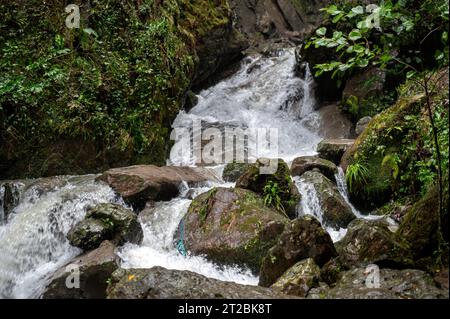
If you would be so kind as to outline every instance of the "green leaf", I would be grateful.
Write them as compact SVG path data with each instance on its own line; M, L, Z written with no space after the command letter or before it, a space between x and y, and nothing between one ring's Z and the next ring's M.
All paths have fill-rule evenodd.
M356 29L352 30L349 34L349 39L353 41L355 41L361 39L362 37L360 30Z
M414 71L411 71L407 72L407 76L406 74L407 79L410 79L416 75L416 72Z
M322 27L316 30L316 34L319 36L325 36L326 32L327 32L327 28L326 27Z

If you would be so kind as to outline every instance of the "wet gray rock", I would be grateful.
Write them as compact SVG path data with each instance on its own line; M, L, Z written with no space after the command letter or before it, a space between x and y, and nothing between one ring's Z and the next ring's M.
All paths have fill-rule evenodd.
M223 178L225 182L236 182L245 172L252 164L244 163L231 163L226 165L223 172Z
M264 205L263 199L258 195L248 190L236 188L231 189L223 188L217 188L201 195L194 199L186 215L180 223L179 232L183 229L183 234L177 233L174 240L184 239L185 248L194 255L205 255L209 259L220 264L234 264L245 265L258 274L262 259L276 242L288 219L279 212Z
M327 160L316 157L310 156L305 156L303 157L299 157L294 160L291 166L291 172L292 176L300 176L307 172L312 170L317 169L330 180L335 181L335 176L338 172L337 166L333 163Z
M339 191L335 184L329 179L317 171L309 171L301 176L302 181L310 184L314 187L322 211L323 221L324 225L331 227L337 230L341 228L346 228L350 222L356 218L351 208L339 192Z
M143 209L148 201L168 201L179 195L179 187L184 181L191 186L200 185L208 181L219 181L213 171L206 168L176 167L159 167L152 165L140 165L128 167L112 169L105 172L97 178L97 181L101 181L106 183L125 200L128 204L132 205L134 209L139 210Z
M357 122L355 130L356 135L361 135L367 127L372 119L373 118L369 116L361 118L358 122Z
M341 259L345 264L351 266L358 265L377 264L384 267L407 268L413 266L412 255L406 242L400 238L394 233L389 230L389 225L383 220L377 221L359 220L354 221L349 225L347 234L342 240L335 244Z
M341 159L345 152L352 147L356 140L346 139L327 139L320 142L317 148L318 153L321 158L326 159L338 165L341 161Z
M247 286L229 282L225 282L209 278L189 271L169 270L159 267L155 267L150 269L119 269L113 274L112 279L107 291L109 299L262 299L295 298L283 294L277 291L265 288L254 286Z
M264 258L261 266L259 286L269 287L277 281L283 274L287 270L298 262L311 257L317 265L322 266L337 254L331 238L316 219L310 216L304 216L290 222L285 228L277 244L269 250L268 254Z
M67 237L71 245L78 247L84 250L88 250L96 248L105 240L110 240L117 245L122 245L127 242L139 244L143 241L143 231L136 214L134 212L116 204L101 204L89 209L84 220L75 225L69 232Z
M110 242L106 241L101 244L99 248L76 258L67 265L59 269L52 277L42 297L45 299L99 299L106 298L106 292L107 284L113 273L119 266L119 259L116 254L116 247ZM66 283L72 284L76 284L74 276L79 274L79 288L71 289L67 287Z
M320 268L317 266L312 258L310 258L299 262L287 270L271 287L272 289L276 289L281 291L286 294L291 295L302 297L306 297L310 289L318 285L320 274Z
M357 268L342 273L342 276L334 288L329 289L325 288L319 289L312 289L307 298L316 299L448 299L449 295L448 290L438 288L429 274L423 271L409 269L405 270L379 269L379 287L375 289L369 277L377 271L375 267L369 267L367 268Z

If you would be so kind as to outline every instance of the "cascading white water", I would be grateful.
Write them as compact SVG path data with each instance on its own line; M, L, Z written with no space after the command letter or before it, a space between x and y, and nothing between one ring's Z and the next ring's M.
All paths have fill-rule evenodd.
M315 103L312 92L312 77L307 67L305 79L296 78L294 71L295 59L294 50L287 50L274 57L255 56L247 58L238 72L215 86L201 92L199 96L199 103L188 113L182 111L174 122L173 127L191 127L193 121L197 120L216 125L250 128L275 128L279 130L279 154L264 154L269 157L281 157L288 163L298 156L315 155L316 146L321 140L319 131L321 117L314 110ZM124 204L108 186L94 182L94 176L67 177L67 184L44 194L29 192L23 193L18 204L10 215L6 225L0 226L0 298L17 297L39 297L53 272L79 254L80 250L71 246L66 239L67 232L84 217L87 206L109 202ZM122 267L145 268L160 266L171 269L190 270L220 280L256 285L258 280L249 270L216 265L199 256L182 256L174 246L173 237L191 202L187 197L188 193L198 194L207 191L214 186L231 187L235 185L224 183L203 188L191 189L185 184L181 185L180 196L169 202L156 203L154 208L145 211L139 217L144 230L144 240L141 246L127 244L119 249L119 255L122 260ZM313 215L322 220L320 208L314 188L296 179L299 190L303 194L302 211ZM180 157L175 154L167 162L174 165L193 165L196 159L190 154ZM341 182L339 191L345 192L345 180L336 178ZM335 240L342 234L335 234L333 230L327 229ZM4 191L0 187L0 200L3 199ZM218 166L216 172L221 173L224 166ZM3 213L3 205L0 205L0 218Z
M188 113L182 111L173 123L173 128L191 128L194 121L200 121L215 125L230 126L244 128L255 128L278 129L279 139L278 154L267 153L263 156L274 158L279 156L289 162L299 155L314 155L316 146L321 141L318 132L317 114L313 112L314 102L311 92L312 78L308 70L306 79L301 79L295 75L294 69L296 61L293 49L280 52L280 56L272 57L255 56L247 58L243 63L241 68L236 74L199 94L199 103ZM168 164L179 165L193 165L197 159L191 154L183 154L173 153Z
M39 297L50 274L79 254L80 250L71 246L66 238L68 232L74 224L82 219L88 206L100 203L115 202L124 203L117 199L115 193L107 186L94 183L94 176L67 178L67 185L41 195L32 188L22 195L18 205L9 217L6 225L0 227L0 298L20 298Z
M317 191L315 187L300 177L295 177L294 181L302 197L302 199L298 208L298 215L307 215L314 216L322 225L330 235L333 241L336 242L342 239L346 235L347 231L346 229L340 229L338 230L327 226L323 221L323 214L319 199L317 195Z
M231 281L243 284L254 285L258 284L258 278L253 275L250 271L236 267L220 266L214 264L199 256L189 256L185 257L178 252L174 245L173 237L177 230L180 221L187 212L191 201L183 198L177 198L169 202L163 203L157 203L155 208L140 216L144 231L144 240L141 246L129 244L125 245L120 251L119 255L123 261L122 267L127 268L150 268L156 266L161 266L168 269L189 270L213 278L225 281ZM207 191L209 188L196 189L197 194Z

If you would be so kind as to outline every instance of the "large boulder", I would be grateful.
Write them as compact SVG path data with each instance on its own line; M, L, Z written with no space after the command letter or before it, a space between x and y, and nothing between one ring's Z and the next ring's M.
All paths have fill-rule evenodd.
M262 198L251 191L237 188L233 189L221 188L216 188L195 198L186 215L181 222L176 239L184 239L184 247L194 255L206 255L209 259L219 263L246 265L256 273L259 271L262 259L269 249L274 245L288 220L279 212L265 206Z
M205 168L177 167L159 167L151 165L141 165L122 168L110 169L97 178L97 180L105 182L119 194L128 204L132 205L134 209L138 210L142 209L149 200L160 201L170 200L179 195L179 187L183 182L187 182L191 186L199 185L208 181L218 181L218 179L212 170Z
M353 222L349 225L348 231L344 238L336 244L336 248L342 261L347 265L352 266L362 264L376 264L383 267L407 268L413 265L411 253L406 242L390 231L386 222L381 220L371 221L358 219Z
M310 184L315 189L317 198L322 212L322 223L326 226L331 227L337 230L341 228L346 228L350 222L356 218L350 206L341 195L336 185L329 179L317 171L309 171L301 176L301 182Z
M45 299L99 299L106 298L106 292L107 284L113 273L119 266L119 259L116 254L116 247L110 242L104 241L99 248L76 258L67 265L58 270L51 279L42 297ZM79 288L69 288L67 283L76 285L78 280L75 276L79 275Z
M289 295L295 295L301 297L305 297L311 288L317 285L319 280L320 274L320 268L317 266L312 258L309 258L299 262L287 270L271 287L271 288L279 290Z
M89 209L84 220L75 225L69 232L67 236L71 245L78 247L84 250L88 250L96 248L105 240L111 240L117 245L122 245L127 242L139 244L143 241L143 231L136 214L132 211L116 204L101 204Z
M108 299L271 299L292 298L270 289L254 286L249 286L216 280L188 271L170 270L159 267L155 267L150 269L119 269L113 274L111 282L108 288Z
M438 288L430 275L425 272L418 270L408 270L379 269L372 265L366 268L356 268L342 273L342 276L333 289L312 289L307 298L318 299L448 299L449 295L448 290ZM374 286L370 277L376 274L379 270L379 287Z
M317 148L318 153L321 158L326 159L338 165L341 161L342 157L346 151L352 147L356 140L346 139L327 139L320 142Z
M316 157L310 156L305 156L303 157L299 157L294 160L291 166L291 172L292 176L300 176L307 172L312 170L317 169L330 180L335 180L335 176L338 172L337 166L333 163L327 160Z
M430 156L429 149L424 148L418 153L416 149L412 150L410 145L424 145L424 139L423 132L427 132L429 125L425 116L418 120L421 113L421 108L424 103L424 95L420 94L410 97L403 97L392 106L374 117L364 131L356 140L355 144L347 150L342 158L341 166L348 174L349 170L355 177L349 185L349 195L352 202L360 209L369 211L381 207L402 194L402 190L418 189L422 183L410 167L415 167L419 153L423 161Z
M289 167L282 159L275 160L263 159L259 159L256 163L250 166L245 172L236 182L236 187L251 190L265 197L268 195L274 200L279 198L281 206L273 205L276 209L281 210L291 218L296 218L296 208L300 199L300 195L295 185L292 180ZM272 174L265 174L260 168L265 168L274 161L278 161L278 164L276 172Z
M337 103L332 103L321 107L317 112L320 116L321 119L320 124L320 130L321 136L325 139L350 139L354 137L353 130L353 123L346 114L344 114Z
M311 257L318 266L322 266L329 260L337 255L336 251L330 236L321 226L321 224L314 218L310 216L306 216L291 221L285 228L278 241L275 246L271 248L263 260L261 267L259 284L264 287L268 287L275 283L285 271L294 265L298 262Z

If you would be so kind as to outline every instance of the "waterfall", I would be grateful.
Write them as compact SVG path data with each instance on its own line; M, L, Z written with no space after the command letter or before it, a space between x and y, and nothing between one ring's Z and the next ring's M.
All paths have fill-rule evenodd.
M308 68L304 79L297 78L294 71L295 61L294 50L282 50L277 56L267 57L258 55L246 58L238 72L214 86L199 93L199 103L189 112L182 111L173 123L174 127L191 127L194 120L200 120L203 125L222 128L226 126L245 128L276 128L279 132L279 153L264 155L283 158L288 163L298 156L316 155L316 147L320 140L318 121L320 116L314 110L315 103L312 92L312 77ZM64 185L45 192L23 191L5 225L0 225L0 298L14 298L39 297L54 272L82 252L71 246L66 238L68 231L78 222L84 218L87 207L101 203L116 203L125 205L108 186L95 182L95 176L65 177ZM125 244L118 252L124 268L145 268L160 266L171 269L188 270L221 280L256 285L259 281L249 270L236 267L217 265L200 256L181 256L174 246L173 237L181 219L185 215L193 197L216 186L233 187L231 183L220 183L192 189L185 182L181 187L179 197L167 202L156 203L153 208L148 207L139 216L144 232L144 242L140 245ZM298 184L303 196L302 211L313 215L320 219L321 214L315 191L309 184ZM167 162L173 165L193 165L196 160L191 152L179 154L174 152ZM0 220L4 220L4 207L5 187L0 187ZM214 168L220 175L223 170L223 164ZM326 229L336 238L332 230Z
M346 229L341 229L337 230L324 224L323 219L323 212L317 195L317 191L315 187L310 183L304 180L300 177L295 177L294 181L300 193L302 198L297 212L299 216L309 215L314 217L322 224L323 228L327 231L334 242L336 242L340 240L346 235L347 231Z
M67 178L67 185L41 195L32 189L24 193L14 211L8 219L8 223L0 228L0 298L20 298L39 297L43 290L49 275L75 257L80 254L80 249L71 246L65 237L71 228L84 217L86 208L91 205L102 203L114 202L123 203L108 186L95 183L94 176L81 177Z
M5 192L5 186L0 184L0 227L4 224L5 220L5 213L4 206L5 198L4 200Z

